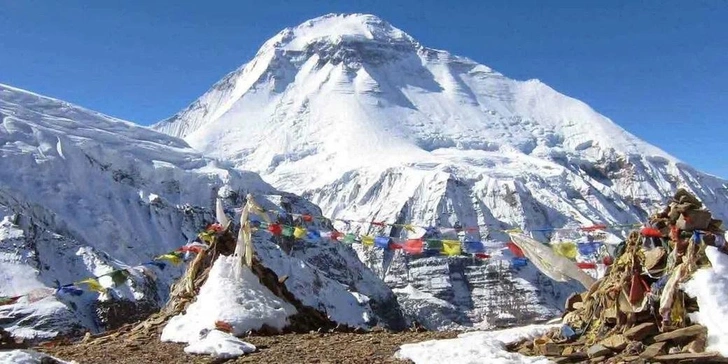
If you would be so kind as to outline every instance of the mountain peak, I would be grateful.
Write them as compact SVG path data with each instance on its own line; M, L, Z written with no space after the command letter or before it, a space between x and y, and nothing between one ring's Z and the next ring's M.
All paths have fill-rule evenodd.
M417 44L411 36L375 15L358 13L350 14L332 14L334 13L308 20L294 28L286 28L264 44L263 49L275 48L296 51L303 51L311 44L323 42L333 43L366 41L378 43L404 43Z

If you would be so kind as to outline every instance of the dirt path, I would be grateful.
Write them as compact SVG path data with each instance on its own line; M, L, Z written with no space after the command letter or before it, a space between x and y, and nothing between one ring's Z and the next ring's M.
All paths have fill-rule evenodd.
M402 344L455 337L458 333L448 332L411 332L393 333L380 331L360 334L352 333L329 333L291 334L272 336L251 336L243 339L257 346L258 351L226 363L395 363L403 363L392 356ZM183 350L183 345L164 343L159 342L157 338L152 338L131 342L121 337L106 341L98 340L89 343L35 348L63 360L74 360L82 364L100 363L105 364L180 363L215 363L210 357L186 355Z

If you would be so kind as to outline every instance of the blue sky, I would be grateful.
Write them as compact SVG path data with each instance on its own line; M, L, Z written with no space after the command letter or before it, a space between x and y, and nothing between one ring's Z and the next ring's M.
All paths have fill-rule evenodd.
M438 0L364 1L184 1L74 1L0 0L0 82L72 102L110 115L147 125L174 114L208 89L216 81L251 58L263 42L283 28L329 12L364 12L378 15L427 45L471 58L515 79L538 78L564 94L581 99L631 132L704 171L728 178L728 124L725 111L728 98L728 3L724 1L567 1L444 1Z

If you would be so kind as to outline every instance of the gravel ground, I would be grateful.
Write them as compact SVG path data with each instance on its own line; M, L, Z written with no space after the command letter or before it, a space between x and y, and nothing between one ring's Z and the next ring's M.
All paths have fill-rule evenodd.
M456 337L456 332L408 332L394 333L383 331L376 331L367 333L325 333L291 334L268 336L250 336L243 339L257 346L258 351L225 363L404 363L392 357L401 344ZM158 337L130 339L123 335L116 337L110 337L98 339L85 343L38 347L36 350L44 352L63 360L74 360L81 364L92 363L114 364L169 363L221 363L208 357L202 356L192 356L184 353L183 345L159 342Z

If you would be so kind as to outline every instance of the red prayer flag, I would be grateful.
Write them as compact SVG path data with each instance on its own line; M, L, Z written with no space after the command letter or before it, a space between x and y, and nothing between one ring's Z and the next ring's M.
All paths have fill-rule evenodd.
M269 232L273 233L272 234L277 236L282 234L282 226L279 224L270 224L268 227Z
M343 236L344 235L336 230L332 230L330 234L330 239L333 240L338 240L338 238Z
M307 214L303 214L302 217L303 221L307 222L311 222L313 221L313 217L311 215Z
M596 263L579 262L577 265L580 269L596 269Z
M468 227L464 230L466 230L466 232L479 232L480 229L477 227Z
M490 255L485 253L478 253L474 254L474 256L480 259L486 259L490 258Z
M405 242L403 246L403 250L407 253L412 254L421 254L423 250L423 241L420 239L410 239Z
M524 258L525 256L523 253L523 252L516 244L512 242L508 242L507 245L508 248L514 256L520 258Z
M595 225L586 227L582 227L581 230L589 232L591 232L599 230L606 230L607 226L603 224L599 224Z
M654 237L659 238L662 236L661 232L657 229L650 227L645 227L641 230L641 234L646 237Z
M399 249L404 249L404 245L401 243L397 243L392 241L389 246L391 250L392 249L394 250Z
M386 226L386 223L384 222L380 222L372 221L371 224L372 225L384 227Z

